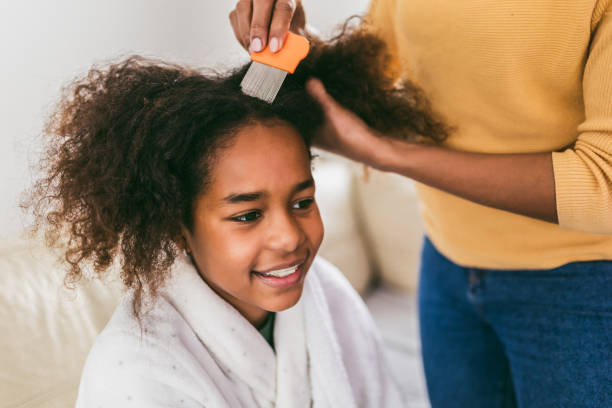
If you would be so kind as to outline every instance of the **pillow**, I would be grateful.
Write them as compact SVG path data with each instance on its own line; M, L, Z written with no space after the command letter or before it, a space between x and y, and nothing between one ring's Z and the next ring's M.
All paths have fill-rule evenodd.
M83 364L94 339L106 324L121 297L121 288L118 282L82 281L75 290L67 289L63 283L64 271L57 261L55 256L40 243L16 237L0 241L0 334L0 400L3 406L26 407L63 407L74 406Z
M371 251L374 268L381 278L382 282L404 291L416 291L421 250L424 234L424 228L420 213L419 204L414 182L408 178L391 173L385 173L368 168L369 180L364 180L362 166L355 167L358 213L364 222L364 231Z

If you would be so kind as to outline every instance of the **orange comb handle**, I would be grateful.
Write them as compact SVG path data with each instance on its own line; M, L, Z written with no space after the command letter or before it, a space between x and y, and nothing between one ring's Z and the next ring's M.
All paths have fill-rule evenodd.
M306 57L310 49L309 42L305 37L289 32L288 32L285 43L282 49L276 53L272 53L267 45L265 49L260 52L254 53L251 54L251 60L286 71L293 74L299 63L302 60Z

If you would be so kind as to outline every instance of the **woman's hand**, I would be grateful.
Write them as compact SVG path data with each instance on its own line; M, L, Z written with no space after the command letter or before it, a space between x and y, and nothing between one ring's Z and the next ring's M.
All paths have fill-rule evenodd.
M239 0L229 16L234 33L241 45L251 53L263 50L269 42L271 52L276 52L282 48L288 30L298 34L303 34L305 29L305 14L301 0Z
M306 86L309 93L322 107L325 117L325 122L313 141L313 145L356 161L361 162L378 169L385 170L384 158L388 150L392 148L392 140L366 125L357 115L343 107L327 93L322 83L317 79L310 79Z

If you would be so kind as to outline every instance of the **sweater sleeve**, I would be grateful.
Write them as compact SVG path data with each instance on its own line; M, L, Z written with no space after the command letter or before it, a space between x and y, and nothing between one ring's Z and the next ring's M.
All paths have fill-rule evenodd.
M585 67L583 79L583 93L585 112L585 121L579 125L577 139L574 145L565 151L553 153L553 160L558 218L561 227L581 231L595 233L612 233L612 0L601 0L597 3L593 17L591 44Z

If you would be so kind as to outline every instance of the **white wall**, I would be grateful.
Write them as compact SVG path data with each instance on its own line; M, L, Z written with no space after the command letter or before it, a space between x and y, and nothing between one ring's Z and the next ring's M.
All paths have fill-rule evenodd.
M61 87L76 76L84 74L92 64L132 54L157 57L170 61L217 68L229 67L247 61L246 53L238 46L228 22L228 15L235 2L230 0L33 0L8 1L3 0L0 5L0 237L17 233L27 221L18 207L21 193L31 184L41 148L40 137L46 118L58 97ZM331 29L349 15L364 12L369 0L304 0L308 23L328 34Z

